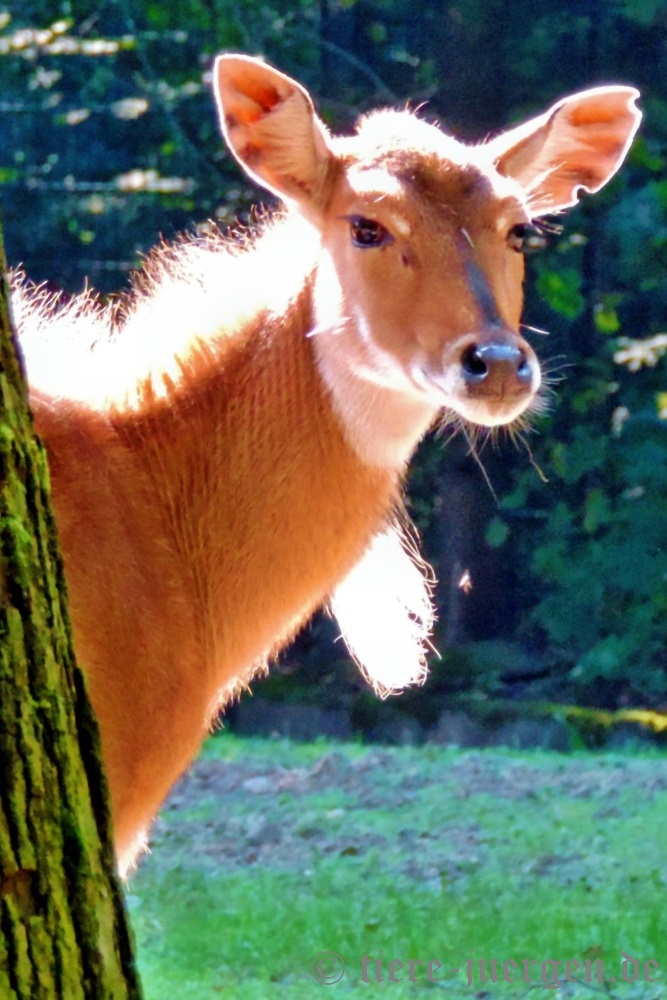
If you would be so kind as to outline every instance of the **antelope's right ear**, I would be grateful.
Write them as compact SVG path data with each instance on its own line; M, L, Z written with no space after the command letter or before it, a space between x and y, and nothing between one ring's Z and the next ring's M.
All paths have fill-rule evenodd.
M214 89L223 135L231 151L247 173L259 183L282 198L299 203L303 207L319 208L326 198L330 171L334 158L330 149L327 130L315 113L312 101L306 90L295 81L257 59L239 55L219 55L216 60L214 70Z

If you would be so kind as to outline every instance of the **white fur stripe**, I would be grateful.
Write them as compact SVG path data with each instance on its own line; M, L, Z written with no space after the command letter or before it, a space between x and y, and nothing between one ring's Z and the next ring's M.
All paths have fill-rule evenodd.
M335 590L330 603L348 647L363 673L378 694L383 697L398 692L409 685L423 683L427 673L426 655L434 614L431 598L432 574L429 566L422 561L417 551L396 525L391 525L375 537L361 560Z

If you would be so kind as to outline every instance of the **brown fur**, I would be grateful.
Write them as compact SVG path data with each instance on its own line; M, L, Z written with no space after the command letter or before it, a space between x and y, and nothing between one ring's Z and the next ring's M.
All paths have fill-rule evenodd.
M586 181L577 172L579 138L560 143L558 110L537 121L537 139L525 125L517 140L469 150L409 114L384 113L364 120L355 139L332 140L315 116L306 91L280 73L245 57L221 57L216 82L223 131L245 169L292 205L259 239L239 248L220 237L163 248L149 261L132 294L105 312L87 296L61 309L19 281L14 306L26 351L36 425L48 448L55 508L65 562L76 647L99 719L121 867L130 864L168 788L190 762L220 705L287 641L314 609L354 582L376 591L357 567L386 550L401 562L400 548L376 541L392 529L404 469L420 437L443 409L485 425L508 422L532 404L539 384L538 362L519 333L523 261L508 245L508 231L531 217L522 183L493 165L516 157L531 180L530 198L550 200L549 175L539 181L542 148L568 161L568 180L557 179L561 202ZM619 166L639 117L627 87L597 96L600 112L581 115L606 159L597 187ZM509 373L472 388L461 364L468 347L498 343L518 348L533 367L528 383ZM385 226L393 240L382 248L360 249L350 241L350 216L370 217ZM406 635L424 594L398 600ZM348 617L375 596L367 592L340 603ZM373 619L394 628L391 593ZM585 179L595 155L586 143Z
M395 476L361 465L346 444L320 389L307 338L307 305L299 300L279 327L254 330L227 350L224 366L210 365L210 357L192 359L177 390L166 401L145 402L140 411L100 413L78 407L66 415L33 396L38 431L48 444L55 509L65 561L78 656L86 671L101 723L106 766L113 799L117 841L121 852L157 809L173 781L194 756L220 701L287 639L362 555L365 545L395 500ZM313 508L318 512L318 531L299 530L311 520ZM270 403L271 422L262 416Z

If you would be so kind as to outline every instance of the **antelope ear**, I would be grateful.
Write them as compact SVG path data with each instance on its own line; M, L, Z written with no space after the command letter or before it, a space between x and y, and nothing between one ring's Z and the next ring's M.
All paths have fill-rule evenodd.
M623 86L605 86L584 91L561 100L541 116L499 136L487 145L499 173L513 178L525 189L532 217L558 211L577 204L579 191L596 192L607 183L622 164L641 121L641 113L633 103L640 95L636 89Z
M295 81L257 59L239 55L221 55L216 58L214 73L214 88L223 135L231 151L247 173L259 183L282 198L317 207L326 197L328 176L333 160L326 129L315 114L313 104L306 90Z

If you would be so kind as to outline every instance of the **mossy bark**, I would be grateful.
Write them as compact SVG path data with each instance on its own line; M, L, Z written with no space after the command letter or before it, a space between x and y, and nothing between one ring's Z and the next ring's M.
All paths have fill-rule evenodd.
M97 728L73 652L64 578L49 495L47 460L43 448L33 432L22 368L11 330L3 253L0 241L0 713L0 997L4 1000L117 1000L141 997L121 890L117 880L110 837L106 787L100 761Z

